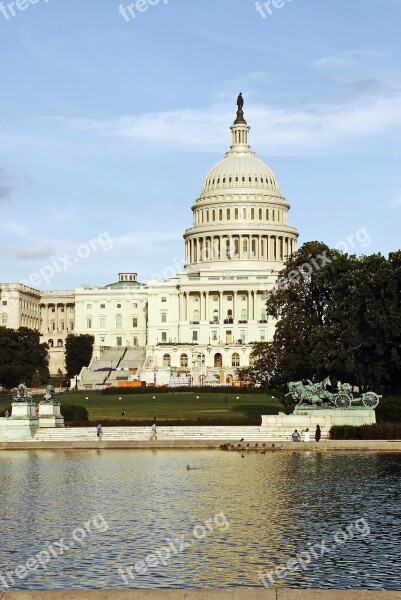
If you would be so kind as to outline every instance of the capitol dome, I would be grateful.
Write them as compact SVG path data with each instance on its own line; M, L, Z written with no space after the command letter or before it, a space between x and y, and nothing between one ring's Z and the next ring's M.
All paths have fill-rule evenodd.
M193 226L185 232L184 237L186 244L186 265L198 265L206 262L218 268L219 264L235 260L239 268L249 268L249 261L259 262L260 268L266 268L266 262L284 262L296 249L298 234L296 229L288 225L289 206L281 193L277 178L269 166L255 155L248 142L250 127L244 118L242 93L237 100L238 109L236 119L231 127L232 141L230 149L222 160L212 167L204 181L201 193L192 208L194 216Z
M253 153L249 151L248 153L228 153L225 158L215 165L209 172L204 182L201 194L206 195L213 191L231 190L231 192L235 190L241 191L245 188L247 189L266 190L275 193L280 194L279 184L275 175L268 165L261 160L255 157Z

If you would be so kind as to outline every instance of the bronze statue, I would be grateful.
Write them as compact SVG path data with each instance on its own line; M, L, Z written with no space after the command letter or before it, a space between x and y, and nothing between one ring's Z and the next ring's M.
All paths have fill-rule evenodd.
M26 386L23 382L18 386L17 390L17 394L13 399L14 402L33 404L33 400L31 396L28 395Z
M238 109L242 110L243 108L244 102L243 97L241 91L237 99L237 103Z
M59 403L57 399L55 397L55 390L53 386L49 385L48 385L46 389L46 393L43 398L41 404L49 404L58 405Z

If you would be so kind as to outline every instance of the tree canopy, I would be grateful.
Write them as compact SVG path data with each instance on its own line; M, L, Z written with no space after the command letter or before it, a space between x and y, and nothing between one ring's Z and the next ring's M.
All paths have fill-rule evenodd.
M79 374L82 368L88 366L91 360L93 351L94 339L94 335L85 334L79 335L69 334L66 339L65 347L66 367L67 377L71 379Z
M268 314L277 320L273 343L255 343L253 351L255 362L249 373L252 380L266 387L284 386L288 381L307 378L317 380L330 376L341 381L348 381L364 389L382 387L397 391L401 386L401 251L391 253L387 259L380 254L359 257L340 253L319 242L307 242L288 260L277 282L276 288L269 294L266 305Z
M21 383L31 386L33 380L43 384L48 382L49 377L47 345L40 342L40 336L39 332L22 327L16 330L0 327L0 384L7 388L11 388Z

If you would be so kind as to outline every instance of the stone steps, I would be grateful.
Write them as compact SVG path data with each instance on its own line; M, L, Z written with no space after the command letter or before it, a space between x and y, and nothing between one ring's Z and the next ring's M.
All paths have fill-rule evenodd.
M158 428L158 440L221 440L225 442L239 443L244 438L243 444L267 441L290 441L292 432L270 430L262 427L181 427L162 427ZM67 428L41 429L33 436L33 441L90 441L96 439L96 430L93 426L86 428ZM104 427L103 432L103 441L145 441L150 439L151 427Z

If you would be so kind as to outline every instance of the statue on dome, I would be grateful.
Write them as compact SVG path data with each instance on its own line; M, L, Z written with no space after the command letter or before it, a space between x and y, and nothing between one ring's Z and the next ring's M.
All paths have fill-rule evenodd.
M241 91L237 99L237 103L238 109L240 109L242 110L244 103L243 96Z

